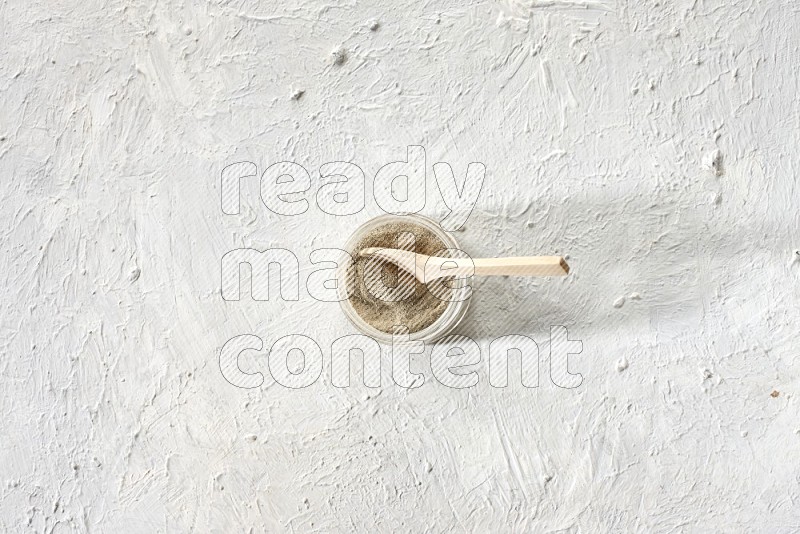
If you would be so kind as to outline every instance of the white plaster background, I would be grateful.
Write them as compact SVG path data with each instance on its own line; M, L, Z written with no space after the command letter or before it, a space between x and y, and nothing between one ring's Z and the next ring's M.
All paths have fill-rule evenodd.
M0 108L3 290L0 380L0 529L7 532L516 531L796 532L800 527L800 447L798 338L800 262L798 57L800 14L793 1L617 0L490 2L214 2L11 1L0 4L2 104ZM578 390L560 390L544 378L538 390L489 388L485 352L477 388L453 391L436 383L424 357L413 364L427 376L423 387L405 391L392 383L385 364L382 389L331 387L327 346L352 330L335 304L320 304L301 291L301 302L224 302L219 295L219 258L239 246L292 248L309 274L308 250L341 244L354 227L380 212L373 201L356 217L336 219L315 209L292 219L276 217L259 203L257 180L247 183L240 217L221 214L218 175L225 164L249 159L262 171L277 160L297 161L313 172L325 161L352 160L372 178L380 165L403 158L410 143L425 146L429 165L446 160L461 177L469 161L485 162L488 177L475 212L458 238L472 255L568 253L574 273L564 280L488 280L478 288L470 317L459 331L486 341L506 333L527 333L546 347L549 324L564 324L585 349L570 364L585 377ZM321 381L299 393L269 383L259 390L239 390L224 381L217 362L220 346L245 332L261 336L267 348L283 334L310 334L326 351ZM265 353L243 357L243 367L266 371ZM703 165L717 149L724 159L721 176ZM432 181L428 215L443 213ZM347 61L335 66L330 51L344 47Z

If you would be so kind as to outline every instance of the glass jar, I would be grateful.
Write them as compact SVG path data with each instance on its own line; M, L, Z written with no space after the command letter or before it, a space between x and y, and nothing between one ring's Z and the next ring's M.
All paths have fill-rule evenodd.
M451 234L443 230L436 221L427 217L415 214L402 216L392 215L383 215L370 220L357 228L342 248L351 255L360 241L371 231L384 225L392 223L410 223L423 227L428 230L442 242L447 249L460 249L458 242ZM430 325L416 332L410 332L407 341L415 341L432 342L450 333L462 320L466 314L471 297L464 300L449 301L444 312ZM373 338L382 343L391 344L393 335L379 330L366 322L356 311L347 297L346 268L348 264L344 260L340 264L337 286L342 310L351 323L362 333ZM457 279L450 284L455 290L462 289L469 284L467 279Z

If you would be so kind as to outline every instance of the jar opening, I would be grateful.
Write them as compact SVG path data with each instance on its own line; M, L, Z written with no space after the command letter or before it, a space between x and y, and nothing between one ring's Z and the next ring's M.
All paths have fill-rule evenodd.
M339 286L345 288L345 297L340 303L345 314L359 330L381 341L389 341L398 327L410 334L410 340L431 340L442 336L454 328L464 315L468 301L453 301L454 287L464 282L441 279L424 284L415 279L413 275L388 262L358 255L365 248L372 247L411 250L424 255L447 255L447 249L458 249L455 239L431 220L417 215L401 216L386 215L369 221L356 230L345 246L353 260L344 272L345 283Z

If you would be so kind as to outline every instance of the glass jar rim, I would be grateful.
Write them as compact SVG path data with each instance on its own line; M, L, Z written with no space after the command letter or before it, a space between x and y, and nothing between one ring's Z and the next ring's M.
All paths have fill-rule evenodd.
M381 331L366 322L355 310L347 297L347 285L344 281L347 266L352 256L353 249L358 242L365 234L373 229L387 224L399 222L407 222L419 225L427 229L443 242L447 249L460 249L458 242L452 235L444 230L434 219L418 214L399 215L387 214L370 219L355 229L342 248L346 251L349 257L345 257L339 265L339 269L337 273L337 286L339 293L339 301L342 311L354 327L362 333L382 343L391 344L395 338L394 334ZM462 300L450 301L442 314L430 325L415 332L409 332L407 336L399 336L404 342L423 341L434 341L450 333L461 321L466 314L472 296ZM466 284L466 280L462 280L461 284Z

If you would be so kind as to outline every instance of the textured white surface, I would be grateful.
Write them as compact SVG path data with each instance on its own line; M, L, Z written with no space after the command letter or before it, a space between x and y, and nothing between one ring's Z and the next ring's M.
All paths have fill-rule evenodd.
M465 4L461 2L280 2L273 5L233 2L85 2L7 2L0 4L2 95L0 141L3 306L0 378L0 530L14 532L509 531L567 532L654 531L792 532L800 529L800 447L798 338L800 262L798 54L800 15L793 1L543 1ZM489 387L484 352L478 387L458 391L437 384L424 357L413 363L427 377L423 386L409 391L394 385L384 364L383 389L365 388L358 373L347 390L331 386L327 346L352 330L335 304L320 304L301 291L300 302L224 302L219 295L220 257L235 247L290 247L308 275L310 249L341 244L356 225L380 213L373 200L359 216L335 219L314 209L294 219L274 216L259 202L257 179L246 182L241 216L222 215L219 198L220 169L234 161L253 161L261 172L277 160L297 161L314 174L324 161L355 161L371 178L382 164L401 159L412 144L425 146L428 166L446 160L461 177L472 160L486 164L486 183L474 214L458 238L472 255L568 253L574 273L564 280L514 282L496 278L479 283L470 316L459 332L486 341L507 333L524 333L545 342L550 324L564 324L584 348L573 364L585 380L576 390L561 390L546 380L536 389ZM258 390L236 390L221 377L217 354L228 338L247 333L260 336L267 347L289 332L310 334L327 354L322 380L305 391L290 391L271 383ZM265 353L243 357L242 367L266 371ZM444 213L432 180L426 215Z

